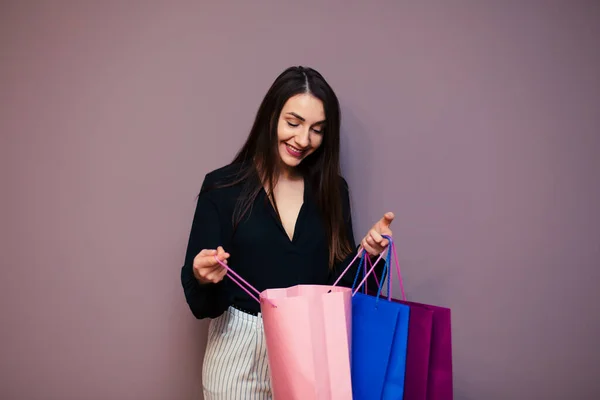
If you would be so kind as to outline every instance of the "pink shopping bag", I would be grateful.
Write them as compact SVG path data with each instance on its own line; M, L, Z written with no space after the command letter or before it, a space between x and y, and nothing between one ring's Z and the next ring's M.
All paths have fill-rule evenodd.
M351 289L324 285L299 285L287 288L270 289L260 292L243 279L225 264L220 264L228 270L228 277L260 303L265 335L273 396L274 400L352 400L352 390L350 365L351 334L352 328Z

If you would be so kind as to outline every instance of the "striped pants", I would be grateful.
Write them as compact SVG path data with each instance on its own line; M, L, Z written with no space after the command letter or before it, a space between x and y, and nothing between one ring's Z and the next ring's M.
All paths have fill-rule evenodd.
M204 359L202 376L204 397L205 400L272 400L269 371L263 325L261 316L253 316L231 307L219 317L211 321L209 327L208 342Z

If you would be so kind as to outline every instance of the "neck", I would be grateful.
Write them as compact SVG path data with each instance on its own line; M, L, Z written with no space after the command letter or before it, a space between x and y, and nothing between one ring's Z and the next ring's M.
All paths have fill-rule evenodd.
M279 175L279 179L285 180L287 181L298 180L302 178L302 177L297 168L294 168L284 165L281 168Z
M283 180L286 181L295 181L303 179L303 177L297 168L293 168L286 165L280 165L278 173L274 178L275 178L274 184L276 185L277 181ZM263 171L264 172L259 164L255 164L258 172L259 178L263 184L266 184L268 177L264 175Z

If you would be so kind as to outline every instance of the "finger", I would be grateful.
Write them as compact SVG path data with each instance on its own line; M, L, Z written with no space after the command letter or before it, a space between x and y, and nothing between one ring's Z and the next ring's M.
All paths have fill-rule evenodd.
M206 255L200 255L195 258L194 263L194 267L202 270L202 274L205 274L207 272L220 266L219 263L219 261L224 262L226 259L223 255L219 257L216 253L215 249L214 252L216 254L209 255L210 253ZM223 254L227 257L229 256L227 253ZM220 259L219 260L218 262L216 258Z
M376 253L379 254L384 251L385 247L387 246L389 241L381 235L386 234L386 232L382 232L380 235L376 230L372 229L366 238L367 242Z
M212 272L206 276L206 279L214 283L216 283L222 280L225 275L227 271L222 267L220 267L220 268Z
M369 235L376 244L381 245L381 244L384 239L381 235L381 234L376 231L375 229L371 229L369 232Z
M363 246L361 240L361 244L360 242L357 252L357 254L360 254L366 251Z
M393 213L391 212L387 212L379 222L381 227L384 228L389 228L391 224L395 217Z
M204 249L197 255L204 256L211 256L217 254L217 251L213 249Z
M370 253L372 255L378 255L382 253L384 249L384 247L378 244L376 244L371 246L372 250Z
M224 267L220 265L217 265L216 267L210 270L210 272L205 276L214 276L218 275L222 271L226 271Z
M216 260L215 261L214 256L208 255L204 255L200 254L194 259L193 263L193 267L196 268L201 269L205 269L213 267L218 264Z
M228 271L226 269L222 268L222 270L218 273L217 277L217 281L221 281L226 275Z
M224 268L218 263L214 265L204 268L200 270L200 274L205 278L208 278L213 275L217 272Z
M363 248L371 255L377 255L378 253L374 247L369 244L366 239L363 239L362 244Z
M371 245L369 246L373 247L377 246L377 243L374 238L370 235L369 235L365 237L365 239L368 245Z
M196 278L200 278L203 280L207 280L207 277L219 268L223 268L219 265L218 264L214 265L205 265L207 266L195 265L194 268L194 274Z
M217 250L217 255L219 259L219 260L223 261L230 257L229 253L225 252L222 246L219 246Z
M222 264L223 265L228 265L228 263L227 259L221 259L221 257L217 256L217 259L213 260L215 262L216 266L215 270L216 269L223 268ZM218 262L217 260L218 258Z
M195 264L193 268L193 270L194 276L202 281L208 281L207 276L211 274L217 267L216 266L206 265L205 264L206 259L203 259L203 262Z

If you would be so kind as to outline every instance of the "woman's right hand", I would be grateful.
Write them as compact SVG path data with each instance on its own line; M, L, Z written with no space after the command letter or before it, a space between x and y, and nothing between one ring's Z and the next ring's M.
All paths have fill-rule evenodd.
M227 270L216 261L215 254L223 263L227 264L227 260L231 254L225 252L223 248L220 245L217 250L204 249L194 258L193 265L193 271L196 278L201 284L214 283L218 283L223 279L227 272Z

